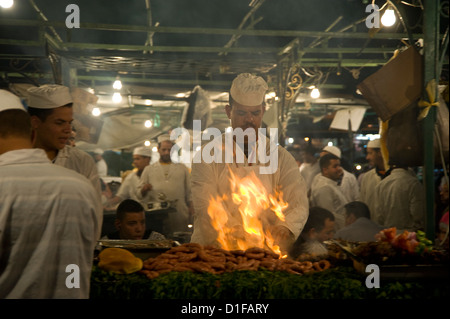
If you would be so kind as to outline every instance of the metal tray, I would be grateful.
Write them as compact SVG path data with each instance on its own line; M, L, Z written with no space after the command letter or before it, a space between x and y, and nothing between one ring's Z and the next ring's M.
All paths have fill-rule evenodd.
M98 245L104 248L120 248L125 249L133 253L137 257L145 260L152 257L155 257L172 248L180 245L180 243L176 241L170 240L117 240L106 239L98 241Z

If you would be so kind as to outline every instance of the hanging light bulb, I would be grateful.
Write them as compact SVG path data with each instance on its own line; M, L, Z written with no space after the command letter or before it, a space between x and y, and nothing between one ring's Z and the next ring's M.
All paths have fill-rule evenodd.
M318 88L313 88L310 95L311 95L311 97L315 99L320 97L320 92Z
M112 101L115 103L120 103L122 101L122 97L120 93L119 92L115 92L112 97Z
M12 7L14 3L14 1L12 0L0 0L0 7L7 9Z
M149 128L152 127L152 123L151 120L146 120L144 124L145 126L145 127Z
M120 90L122 88L122 84L119 78L117 78L113 84L113 88L117 90Z
M148 147L152 144L151 143L149 140L146 140L144 143L145 146Z
M396 17L393 9L389 7L389 8L385 10L385 12L381 18L381 22L384 26L389 27L393 25L396 21Z
M94 107L92 111L92 115L95 116L99 116L101 113L100 109L98 107Z

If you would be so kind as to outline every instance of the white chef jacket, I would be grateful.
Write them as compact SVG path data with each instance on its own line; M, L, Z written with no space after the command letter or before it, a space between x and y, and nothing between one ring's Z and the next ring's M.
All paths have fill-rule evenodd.
M162 164L158 162L153 163L153 164L146 166L141 175L140 182L138 188L137 196L140 201L146 203L154 201L158 201L158 194L163 193L169 201L176 201L176 215L172 214L169 214L169 224L172 231L188 231L189 215L188 202L192 201L191 187L189 170L185 165L180 163ZM141 191L142 187L146 184L151 184L153 189L144 196L142 196ZM164 173L165 169L168 169L167 178Z
M321 174L316 177L311 189L310 204L312 208L316 206L324 208L330 211L335 217L335 229L337 230L343 227L345 223L345 212L344 205L348 203L349 201L342 191L340 187L337 182Z
M396 168L376 186L375 193L375 206L374 221L386 228L395 227L399 230L416 231L419 229L424 229L426 220L425 199L425 194L424 187L413 173L406 169Z
M87 153L79 148L66 145L64 148L58 151L57 155L53 161L56 164L73 170L79 173L89 179L98 193L100 201L102 192L100 180L97 168L94 159Z
M107 176L107 166L106 162L103 158L96 162L97 172L98 170L98 175L102 177L105 176Z
M143 196L138 196L138 189L140 182L140 178L137 174L137 171L132 171L132 172L128 174L124 180L122 182L116 194L116 196L120 197L123 200L128 199L132 199L139 202L143 205L143 201L142 203L140 199Z
M228 217L227 228L243 224L237 208L231 201L230 171L241 178L253 171L263 184L268 194L274 195L274 191L282 191L284 201L288 203L288 207L284 212L285 218L284 222L278 219L274 220L271 226L282 225L288 228L293 234L296 240L305 225L309 212L306 185L295 160L287 150L277 145L273 151L277 158L277 165L273 174L261 174L259 168L272 165L269 163L264 164L257 156L257 149L265 142L266 156L270 156L270 139L258 140L257 148L249 154L249 158L255 158L255 163L250 165L239 146L233 141L233 148L236 152L232 157L232 163L226 163L225 158L226 152L222 152L221 156L217 155L217 159L211 163L206 163L202 155L200 164L198 158L205 148L211 149L212 145L216 145L224 151L225 136L230 133L223 133L221 139L217 138L203 146L201 151L197 153L192 164L192 190L195 213L194 218L194 228L191 241L205 245L216 245L217 232L211 224L211 220L207 211L211 199L226 196L230 200L223 202L227 210ZM238 153L244 158L244 163L237 163Z
M320 174L321 170L320 169L319 161L317 161L313 164L309 163L302 163L299 169L306 183L308 192L310 191L312 183L313 180L316 175Z
M345 196L347 197L348 201L358 201L360 197L359 185L355 175L343 169L343 175L340 187Z
M381 182L381 177L377 174L376 167L364 173L361 180L360 193L360 200L365 203L368 207L370 211L372 220L374 219L375 203L375 199L374 192L375 194L375 189L379 182Z
M97 221L97 217L102 210L91 184L85 177L71 170L52 164L42 149L22 149L3 153L0 158L0 298L26 299L31 298L45 299L56 298L89 298L90 278L92 268L94 247L100 235L101 225ZM75 273L73 269L66 270L67 265L76 265L79 269L79 288L68 288L65 283L68 276Z
M359 192L359 185L355 175L349 172L344 169L341 170L343 170L343 174L342 179L339 185L338 185L341 191L346 197L349 202L354 201L358 201L360 197ZM316 175L313 179L311 187L318 181L318 177L322 175L321 171L320 173Z

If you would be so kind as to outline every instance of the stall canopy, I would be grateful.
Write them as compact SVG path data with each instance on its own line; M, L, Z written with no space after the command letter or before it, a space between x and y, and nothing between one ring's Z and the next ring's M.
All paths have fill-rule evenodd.
M240 72L250 72L264 76L269 85L269 92L265 125L279 128L282 135L303 136L303 132L316 133L317 137L339 134L339 130L329 128L335 116L342 109L365 109L358 132L377 133L379 129L376 112L357 91L357 85L381 68L399 50L412 46L421 47L423 43L423 6L420 0L401 1L331 0L306 1L290 0L277 1L271 0L145 0L133 1L111 0L79 0L75 1L25 0L15 1L11 8L0 8L0 85L23 93L23 86L57 83L84 90L96 96L96 100L85 104L78 112L78 129L89 131L78 145L88 151L99 147L106 149L130 149L184 124L187 116L222 130L230 124L223 111L231 81ZM448 74L448 58L446 37L448 24L448 1L442 1L438 9L441 17L438 27L441 41L443 75ZM210 103L202 112L197 112L193 100L196 88L203 91ZM398 20L390 27L382 26L380 19L387 9L392 9ZM320 90L320 98L310 97L313 85ZM122 87L112 88L115 80L121 80ZM120 100L113 101L113 93L120 94ZM371 10L370 4L374 4L380 11Z

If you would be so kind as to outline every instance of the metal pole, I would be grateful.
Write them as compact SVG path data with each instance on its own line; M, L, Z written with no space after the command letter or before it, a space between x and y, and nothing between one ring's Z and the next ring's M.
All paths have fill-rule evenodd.
M434 155L434 128L436 120L436 111L435 107L431 107L427 117L423 120L424 148L424 168L423 181L426 194L426 237L433 241L435 237L435 205L434 166L435 162ZM424 0L424 25L423 29L424 35L424 80L423 99L428 100L425 88L428 82L434 79L439 83L438 61L439 53L439 14L438 1L434 0ZM438 97L437 86L435 96Z

